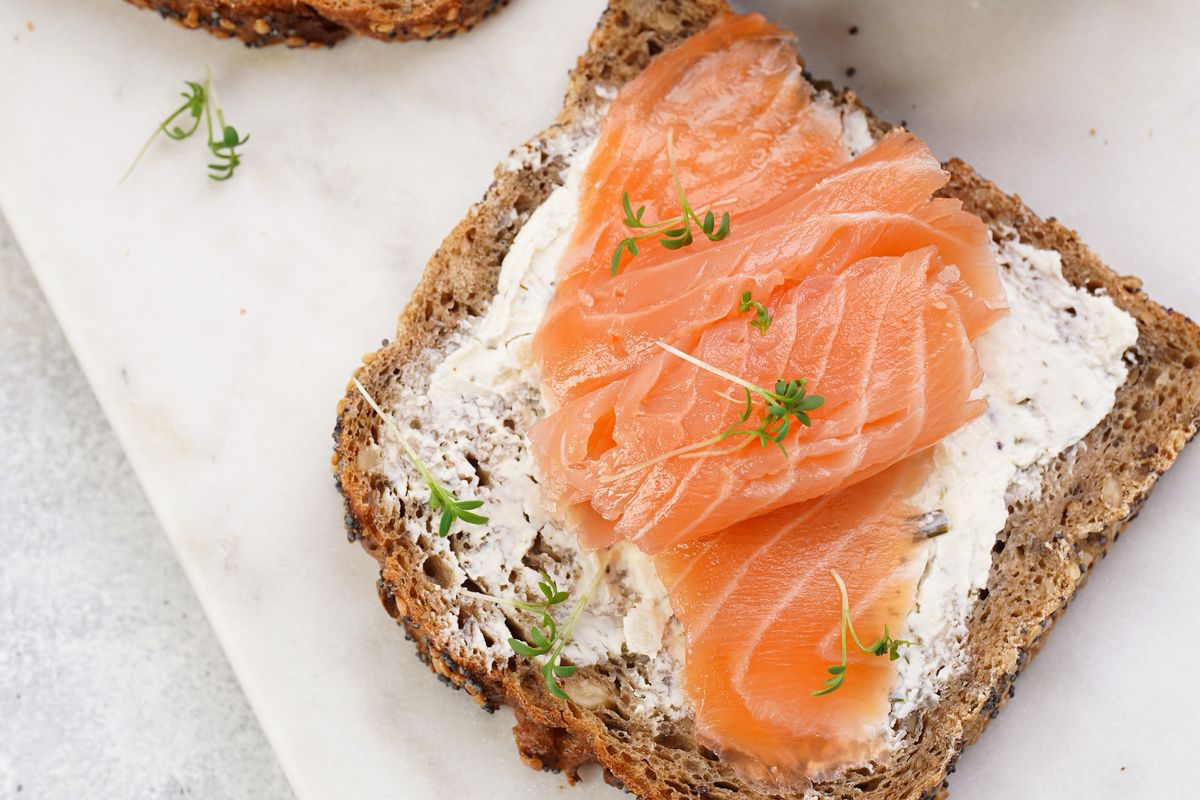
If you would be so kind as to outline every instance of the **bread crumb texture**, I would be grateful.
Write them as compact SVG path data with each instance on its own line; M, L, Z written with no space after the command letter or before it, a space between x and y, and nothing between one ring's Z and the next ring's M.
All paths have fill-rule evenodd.
M508 0L393 0L387 3L376 0L314 0L302 4L288 0L126 0L137 7L152 10L186 28L203 29L220 38L236 38L252 48L281 43L293 48L331 46L352 33L387 41L446 38L470 29L489 14L507 4Z

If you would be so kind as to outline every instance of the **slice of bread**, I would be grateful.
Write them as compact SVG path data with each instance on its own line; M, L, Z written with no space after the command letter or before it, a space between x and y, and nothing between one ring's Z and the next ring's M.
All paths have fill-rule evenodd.
M446 38L471 28L491 12L507 4L508 0L404 0L400 2L383 2L379 0L312 0L303 3L296 0L126 0L136 6L155 11L189 29L203 29L220 38L237 38L252 48L281 43L291 47L318 47L331 45L352 33L387 41Z
M1121 277L1104 266L1071 231L1054 221L1041 219L960 161L951 160L946 194L960 199L999 235L1011 228L1027 244L1060 252L1066 279L1089 292L1106 293L1138 323L1139 340L1129 357L1129 375L1110 414L1076 446L1046 467L1038 500L1015 503L993 550L990 578L968 621L967 670L942 689L939 702L913 715L902 749L886 763L855 769L812 786L817 796L843 798L936 798L963 747L974 741L1010 696L1016 675L1025 667L1096 562L1102 558L1200 424L1200 327L1145 297L1136 278ZM496 610L466 597L437 553L436 521L427 509L387 476L374 455L389 433L351 384L338 406L333 465L347 508L348 534L379 561L381 602L414 641L422 658L446 683L464 690L485 709L508 703L517 713L516 741L522 757L533 767L561 770L573 780L582 764L599 762L609 780L643 798L782 797L747 783L696 738L689 720L654 718L638 711L631 687L646 657L626 655L579 671L578 676L606 693L585 703L563 702L547 693L537 665L515 657L495 666L473 655L463 642L476 617ZM651 57L703 27L725 4L720 0L677 0L667 3L612 0L575 69L560 118L496 171L494 184L442 244L401 317L394 342L365 358L355 377L402 423L418 427L423 410L410 404L425 393L431 370L449 353L463 324L484 314L495 292L501 262L526 219L563 179L563 137L587 136L605 96L643 69ZM514 442L536 415L536 399L510 410ZM561 556L539 542L532 562ZM875 137L890 127L867 113ZM845 91L835 101L857 108L858 98ZM472 488L486 483L486 475L477 468ZM480 440L480 463L493 445Z

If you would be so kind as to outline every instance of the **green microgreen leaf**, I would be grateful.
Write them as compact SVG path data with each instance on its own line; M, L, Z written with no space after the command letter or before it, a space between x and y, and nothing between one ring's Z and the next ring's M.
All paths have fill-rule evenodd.
M530 632L530 639L533 645L543 652L549 649L550 644L545 635L539 627L533 627Z
M527 642L510 637L509 644L518 656L531 659L545 657L541 670L547 690L555 697L569 701L570 697L562 688L557 679L575 675L578 668L574 665L561 663L562 653L590 599L607 569L609 555L606 551L601 556L597 569L586 589L568 615L561 629L550 614L552 608L566 601L569 596L568 592L560 590L551 576L543 570L539 574L541 579L537 587L545 599L537 601L513 600L509 601L483 596L489 599L504 603L539 614L542 625L535 625L530 630Z
M542 673L546 687L551 694L556 697L565 701L571 701L570 697L562 688L558 682L554 669L555 665L553 661L548 661L542 669Z
M249 136L241 137L233 126L227 124L210 72L206 70L205 82L184 81L188 91L181 93L185 101L161 122L147 140L120 181L124 182L160 133L173 140L179 141L189 138L197 132L203 118L207 133L206 145L214 161L208 163L209 177L215 180L224 181L232 177L241 160L241 153L236 149L247 143ZM190 126L184 127L175 122L182 117L190 120ZM219 135L214 135L214 118L216 122L216 130Z
M616 275L619 269L622 252L627 250L631 256L635 256L639 254L636 238L632 237L622 240L619 244L611 260L610 271L612 275Z
M728 237L730 233L731 223L730 214L726 211L722 217L721 225L715 233L709 238L713 241L719 241Z
M634 228L638 228L645 227L642 222L642 216L645 211L645 206L640 206L635 213L632 208L629 194L626 191L623 195L622 206L625 213L625 218L624 223L627 227Z
M764 336L773 321L773 317L765 305L753 299L751 291L747 290L741 296L739 304L739 313L744 313L755 310L755 319L750 323Z
M515 638L511 638L507 641L514 651L523 657L532 658L540 654L538 650L536 650L523 642Z
M722 216L720 228L715 230L715 216L710 207L701 218L684 193L675 161L673 141L673 130L668 133L667 146L669 169L680 207L680 214L669 219L653 223L645 223L642 218L647 206L640 205L635 213L628 191L623 193L621 206L624 217L623 224L628 228L648 231L622 240L618 243L611 259L610 273L615 276L619 271L623 254L628 252L631 259L639 254L636 244L639 240L658 237L660 245L669 250L678 250L693 243L692 227L694 223L710 241L718 241L727 237L730 230L730 214L726 211ZM732 199L709 204L713 206L736 201Z
M775 390L771 391L718 368L659 340L657 345L672 354L696 366L742 387L745 393L746 403L737 421L711 438L681 447L610 475L603 476L599 479L602 484L621 480L670 458L696 458L729 454L756 440L763 447L774 443L786 457L787 451L784 441L790 432L793 421L807 427L811 425L811 419L802 409L816 409L824 403L824 397L806 394L807 380L802 378L775 381ZM726 450L709 449L733 437L743 437L742 443ZM757 425L747 426L755 407L755 399L762 401L763 406Z

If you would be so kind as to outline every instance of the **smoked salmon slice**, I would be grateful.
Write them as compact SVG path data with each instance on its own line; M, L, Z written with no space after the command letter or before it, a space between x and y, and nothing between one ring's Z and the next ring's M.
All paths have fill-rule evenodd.
M921 572L916 511L908 503L930 470L929 448L985 411L976 391L982 376L972 341L1007 312L986 226L954 200L935 197L949 178L919 137L895 130L859 154L847 148L841 111L805 81L790 38L757 16L726 15L652 63L621 89L604 118L584 175L575 230L558 266L555 294L533 340L550 412L529 433L544 500L567 517L587 549L629 540L653 557L687 641L683 683L699 735L726 758L765 783L793 785L826 769L872 757L882 742L896 675L888 660L851 649L844 685L830 695L814 697L841 658L841 596L831 572L844 579L854 626L869 642L887 628L899 638ZM624 198L654 221L678 216L685 190L698 214L731 212L732 232L668 248L650 239L624 259L620 245L640 221ZM762 309L752 314L742 307L747 293Z
M786 442L786 452L737 438L676 457L655 460L690 444L704 441L735 423L745 404L731 382L659 348L648 364L604 388L570 402L537 424L530 433L535 452L549 454L542 461L543 483L550 495L569 507L585 547L604 547L619 538L630 539L648 554L714 533L747 518L822 495L869 476L933 444L984 411L984 403L971 397L982 376L954 292L967 292L931 246L904 255L862 259L838 275L817 275L778 295L770 305L775 320L764 337L741 316L719 321L687 344L691 354L711 366L761 386L773 386L777 379L805 375L826 399L811 423ZM595 513L578 513L584 503Z
M790 784L846 762L867 760L880 746L897 676L887 657L876 657L850 645L845 683L834 693L814 697L829 675L827 667L840 663L841 598L830 572L837 571L846 584L854 627L867 646L889 626L890 635L901 637L897 624L911 607L923 562L917 558L916 511L905 502L924 481L931 459L919 455L851 488L735 525L714 537L663 551L654 560L687 637L683 687L695 713L697 733L711 748L752 776L771 784Z
M742 213L773 199L797 180L846 161L840 114L828 104L814 104L790 35L757 16L724 15L716 23L656 57L649 67L622 88L603 119L598 143L588 164L574 245L559 264L560 281L579 271L592 274L592 255L600 252L605 270L618 241L626 235L617 211L623 192L647 207L648 215L664 218L677 213L676 197L664 152L668 133L674 131L679 174L688 189L702 185L707 202L735 198Z
M656 339L676 345L714 322L735 315L739 298L745 290L764 298L815 273L838 272L863 257L903 254L927 246L936 246L945 261L958 265L964 282L982 302L974 332L993 322L1004 303L994 264L987 250L987 233L977 218L962 210L959 201L929 197L947 181L945 173L917 136L903 132L891 135L857 159L823 174L816 186L801 182L787 189L767 207L738 214L735 237L675 252L651 248L614 277L605 263L558 287L534 343L544 381L560 403L612 381L647 361L656 351Z
M1005 301L983 223L952 200L931 197L948 178L919 137L895 131L852 160L843 140L840 115L829 102L818 102L801 75L790 40L760 18L726 15L676 49L663 54L620 91L601 127L581 193L579 223L560 265L555 294L533 342L543 381L558 408L530 431L548 502L578 525L585 547L602 547L625 537L648 553L721 531L729 525L861 481L939 440L983 411L971 396L981 377L970 342L1005 312ZM733 236L674 250L651 245L612 275L610 255L624 234L619 198L628 187L657 214L668 216L673 181L662 149L671 136L679 174L693 198L737 197ZM776 447L707 448L671 458L672 453L726 430L741 414L740 387L674 357L663 344L758 386L802 378L826 401L806 429L797 424ZM761 336L738 309L746 291L772 311L774 324Z
M658 55L649 68L623 87L605 116L587 168L575 233L559 265L556 295L533 344L541 362L543 379L559 400L601 383L610 365L588 369L588 358L606 334L596 329L577 349L566 346L567 331L558 327L599 301L593 320L614 310L603 299L648 303L656 298L646 293L670 285L672 293L688 286L703 290L704 283L690 273L684 283L668 283L682 273L678 268L648 283L610 282L610 256L628 232L618 208L624 193L646 208L646 219L667 219L678 213L678 202L666 155L667 136L673 135L679 177L699 207L726 200L740 217L777 198L786 189L814 183L827 170L847 162L840 115L830 104L813 103L811 88L803 76L790 36L756 16L727 16L675 48ZM668 253L649 247L621 275L652 266ZM709 295L725 311L726 288ZM634 343L614 343L617 353Z

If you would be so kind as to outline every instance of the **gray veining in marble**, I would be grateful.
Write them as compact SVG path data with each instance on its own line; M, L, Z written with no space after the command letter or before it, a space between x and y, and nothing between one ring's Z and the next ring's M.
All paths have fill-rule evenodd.
M193 593L116 440L5 223L0 218L0 418L4 432L0 466L0 797L40 800L94 798L168 798L282 800L293 796Z

